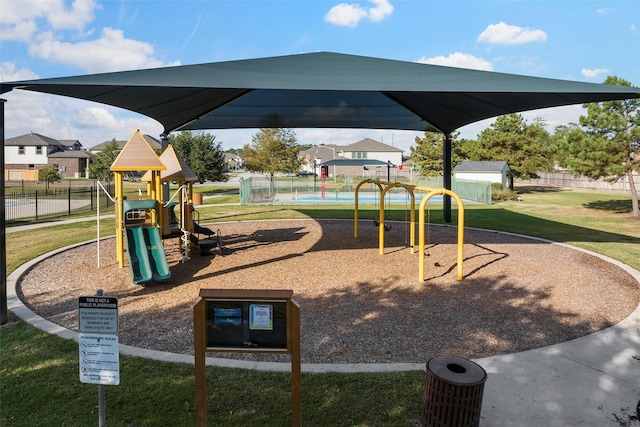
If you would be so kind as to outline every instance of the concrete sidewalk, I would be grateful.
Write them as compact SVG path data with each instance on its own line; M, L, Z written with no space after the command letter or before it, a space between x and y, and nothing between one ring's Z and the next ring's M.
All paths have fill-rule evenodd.
M474 360L489 373L484 390L481 426L542 426L546 427L565 426L640 426L637 410L640 399L640 305L629 317L617 325L594 334L563 343L529 351ZM49 253L24 264L7 278L8 308L23 320L49 333L77 341L77 332L65 329L37 315L22 303L16 294L16 284L21 275L38 262L53 254ZM383 372L417 370L425 371L425 364L302 364L303 372ZM262 363L207 357L207 365L274 371L290 371L290 363ZM119 350L123 354L159 360L193 364L193 356L148 350L122 345ZM640 272L612 259L589 251L583 251L615 264L629 273L640 283ZM16 227L6 232L20 231Z

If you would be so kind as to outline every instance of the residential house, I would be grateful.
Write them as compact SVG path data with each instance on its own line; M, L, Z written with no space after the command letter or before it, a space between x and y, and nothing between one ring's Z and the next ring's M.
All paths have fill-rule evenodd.
M454 167L453 171L454 179L462 181L480 181L496 183L500 183L503 188L507 188L508 182L510 175L510 169L506 161L463 161Z
M57 168L60 175L64 178L88 178L89 174L88 169L93 155L83 150L67 150L65 151L58 151L51 153L48 157L48 164Z
M86 177L91 156L82 151L82 144L77 140L59 140L31 132L31 133L11 138L5 140L5 180L9 181L24 180L37 180L39 170L47 166L56 166L63 178L73 178Z
M403 150L383 143L369 138L366 138L344 147L344 157L349 158L354 160L358 159L367 160L378 160L385 163L390 162L394 165L398 165L402 163L402 156Z
M225 151L224 156L225 164L228 172L229 171L236 170L242 167L242 158L234 153L226 152Z
M326 172L329 177L340 176L363 176L375 178L386 178L390 168L396 169L402 162L402 156L403 150L366 137L365 139L346 146L340 146L332 144L315 146L301 153L306 159L304 170L314 171L314 161L316 166L315 172L320 175L321 167L326 167Z

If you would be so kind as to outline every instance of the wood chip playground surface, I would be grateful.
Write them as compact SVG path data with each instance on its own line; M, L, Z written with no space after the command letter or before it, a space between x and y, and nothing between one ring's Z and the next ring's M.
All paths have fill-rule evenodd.
M178 239L165 240L165 249L172 274L170 281L142 286L133 284L128 267L118 268L114 238L100 241L100 269L96 242L64 251L42 261L24 275L19 284L19 296L36 313L67 328L77 330L77 296L94 295L99 287L105 295L119 297L120 343L150 349L193 355L193 309L202 288L244 289L291 289L301 309L302 363L422 363L436 355L453 355L470 359L522 351L554 344L590 334L618 323L635 310L640 301L640 285L628 272L598 257L566 246L509 234L472 229L465 229L464 260L464 280L456 281L457 227L428 225L426 256L426 282L418 281L418 251L412 254L408 249L409 231L405 222L387 222L393 226L385 233L385 255L378 255L378 229L371 220L359 222L359 238L353 238L353 220L277 220L225 223L207 226L223 235L223 254L201 256L197 247L191 253L191 258L183 263ZM215 353L215 357L271 361L289 361L288 356Z

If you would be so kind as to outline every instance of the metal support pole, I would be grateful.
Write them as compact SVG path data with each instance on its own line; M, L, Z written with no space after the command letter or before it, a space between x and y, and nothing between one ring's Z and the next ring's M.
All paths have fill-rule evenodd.
M5 99L0 99L0 137L2 146L0 152L0 161L3 165L3 173L0 182L0 198L3 202L0 206L0 274L1 278L0 289L0 324L5 324L8 319L7 283L6 278L7 274L6 245L6 230L5 207L5 170L6 172L4 151L5 145L5 116L4 109Z
M443 149L443 187L451 192L452 189L452 145L451 134L445 134ZM443 197L443 222L448 224L452 222L451 215L452 217L451 206L451 196L446 194Z
M167 181L162 183L162 199L165 204L170 198L170 193L169 182ZM167 134L162 132L161 137L161 144L162 154L167 148L169 143L169 139Z
M99 422L99 427L106 427L105 394L105 384L99 384L98 386ZM103 296L103 290L99 288L96 292L96 296Z

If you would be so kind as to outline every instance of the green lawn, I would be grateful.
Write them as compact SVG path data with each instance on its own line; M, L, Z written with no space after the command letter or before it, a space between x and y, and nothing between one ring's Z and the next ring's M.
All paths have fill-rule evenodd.
M0 328L0 426L84 426L97 424L97 386L79 383L77 343L48 335L19 320L10 312L9 321ZM640 219L631 217L631 202L628 195L579 191L525 189L521 191L522 201L501 203L490 206L476 205L468 206L465 212L466 226L501 230L546 238L597 251L640 269ZM417 425L422 401L425 373L419 372L374 374L302 374L302 412L304 426L398 426ZM194 366L159 362L121 355L121 383L117 386L106 386L106 417L108 426L186 426L195 424ZM208 415L210 425L231 426L290 425L290 387L288 374L259 372L209 367L207 371ZM95 221L77 224L52 226L48 228L7 234L7 264L9 273L26 261L58 247L95 238L96 232ZM282 218L354 218L351 206L233 206L213 204L199 209L201 223L211 222ZM403 206L387 211L387 219L404 220L406 213ZM110 236L114 230L113 220L101 221L101 234ZM441 222L442 210L431 209L430 216L433 222Z

